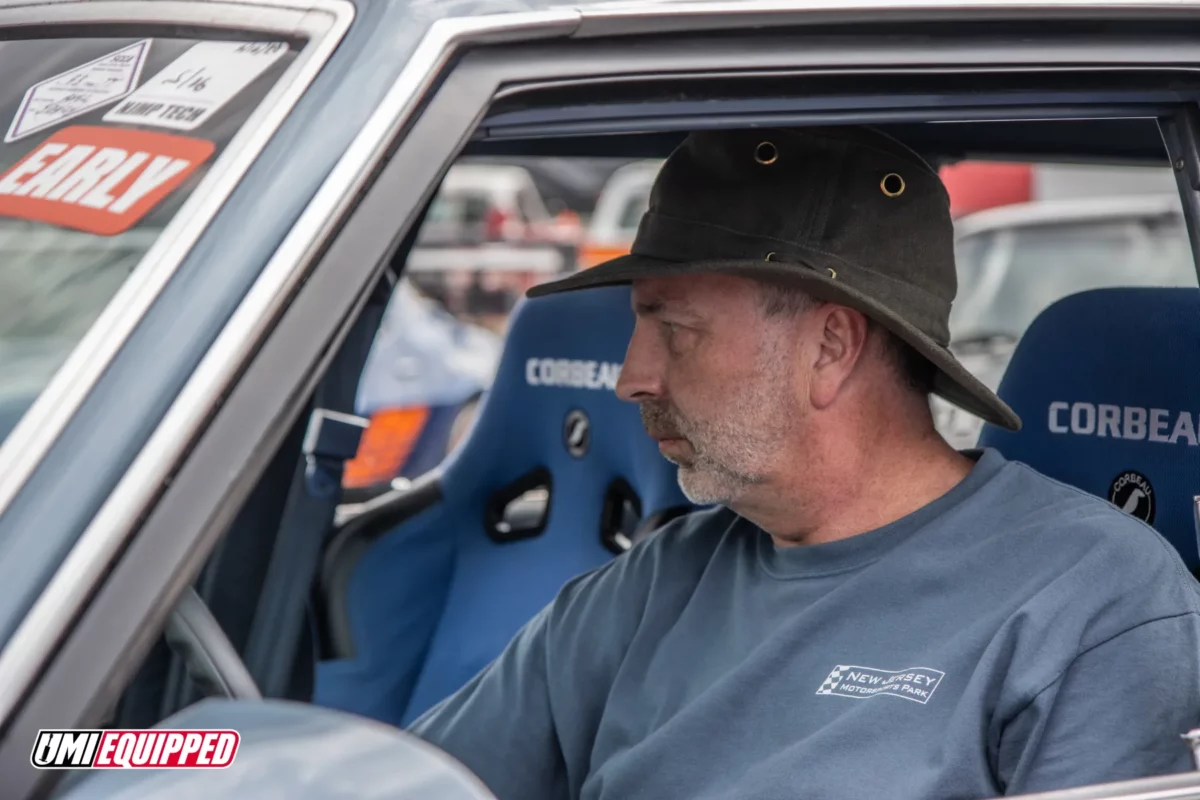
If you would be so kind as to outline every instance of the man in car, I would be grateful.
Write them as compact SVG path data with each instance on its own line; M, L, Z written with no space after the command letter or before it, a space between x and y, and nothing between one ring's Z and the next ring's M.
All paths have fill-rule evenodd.
M690 136L663 166L631 255L532 290L531 295L630 282L637 321L616 391L640 406L647 429L678 468L680 485L693 502L715 506L672 522L626 555L569 583L484 672L413 725L412 730L464 762L503 800L586 798L590 800L765 800L769 798L982 798L1189 770L1191 758L1179 735L1200 723L1200 595L1178 556L1156 532L1102 500L1057 483L991 450L956 452L934 430L927 395L935 393L999 426L1019 428L1016 414L958 364L947 349L947 319L957 287L947 195L936 173L911 151L871 129L704 132Z

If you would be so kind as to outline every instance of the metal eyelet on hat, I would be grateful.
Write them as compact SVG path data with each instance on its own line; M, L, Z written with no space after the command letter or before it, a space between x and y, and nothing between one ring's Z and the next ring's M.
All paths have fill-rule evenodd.
M902 176L896 173L889 173L882 178L879 186L886 197L896 197L902 194L906 188L906 184Z
M755 160L762 165L769 165L775 163L778 159L778 149L771 141L763 141L757 145L754 155Z
M832 268L826 268L829 274L829 277L836 280L837 276L837 271Z
M776 254L773 250L772 252L770 252L765 256L764 261L771 262L773 258Z

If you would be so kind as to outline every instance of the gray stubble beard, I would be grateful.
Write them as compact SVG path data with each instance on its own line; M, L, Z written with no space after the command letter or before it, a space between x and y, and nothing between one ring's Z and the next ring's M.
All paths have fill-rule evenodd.
M643 403L641 408L644 425L651 430L674 433L691 443L694 455L686 461L670 459L678 465L678 483L685 496L694 504L733 504L750 489L767 481L767 468L778 454L794 422L791 406L795 403L788 390L792 383L793 369L782 342L774 341L760 349L755 380L736 385L728 406L732 412L717 420L694 421L685 417L672 405Z

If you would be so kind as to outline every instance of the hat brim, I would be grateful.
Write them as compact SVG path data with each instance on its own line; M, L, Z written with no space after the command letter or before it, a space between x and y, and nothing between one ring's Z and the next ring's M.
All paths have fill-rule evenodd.
M948 349L871 297L837 280L826 272L796 264L746 260L726 260L679 262L636 255L625 255L560 279L536 285L527 291L527 296L531 298L581 289L630 284L634 279L708 273L738 274L798 285L819 299L852 307L878 322L912 347L935 366L933 393L988 422L1013 431L1021 429L1021 421L1017 414L992 391L965 368Z

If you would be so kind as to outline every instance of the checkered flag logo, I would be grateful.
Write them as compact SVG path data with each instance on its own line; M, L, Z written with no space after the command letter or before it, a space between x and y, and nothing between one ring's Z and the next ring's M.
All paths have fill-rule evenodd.
M860 700L880 696L889 696L924 704L928 702L945 675L942 671L924 667L912 667L901 670L889 670L851 665L837 665L819 687L815 694L826 696L833 695L852 698Z
M821 685L815 694L820 695L831 695L837 687L842 677L845 670L850 668L845 665L837 665Z

